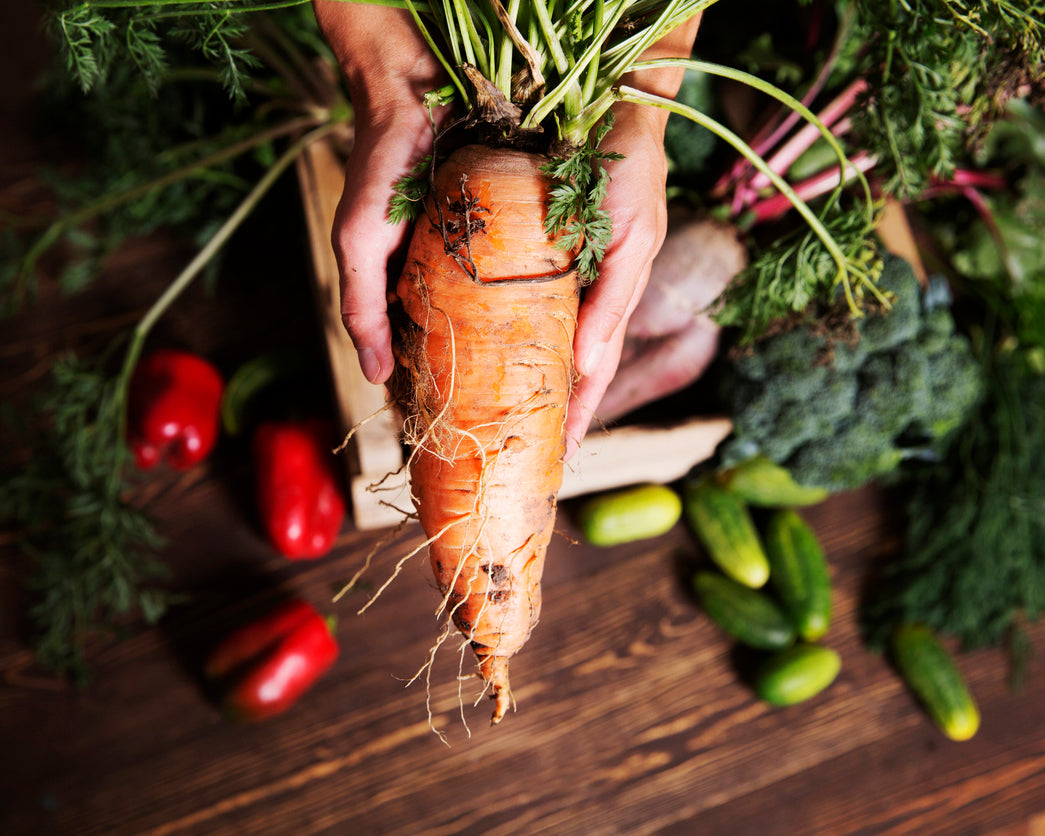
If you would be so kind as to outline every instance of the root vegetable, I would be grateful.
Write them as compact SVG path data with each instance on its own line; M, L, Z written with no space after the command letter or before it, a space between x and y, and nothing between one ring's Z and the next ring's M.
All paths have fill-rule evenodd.
M430 559L447 615L470 643L495 703L492 722L499 723L512 703L508 674L509 659L524 645L541 612L540 582L546 550L552 534L565 445L564 423L573 377L572 349L579 299L579 284L571 253L558 249L543 229L549 183L539 169L544 159L528 153L468 146L455 152L438 170L425 214L418 219L397 293L405 315L397 348L398 369L393 388L402 401L407 436L413 447L409 465L414 500L423 529L430 540Z
M620 366L597 411L598 420L604 423L614 421L642 406L679 391L698 379L712 360L717 349L719 329L706 311L723 289L746 266L747 252L734 226L690 212L676 211L670 219L666 240L654 261L649 282L628 324Z

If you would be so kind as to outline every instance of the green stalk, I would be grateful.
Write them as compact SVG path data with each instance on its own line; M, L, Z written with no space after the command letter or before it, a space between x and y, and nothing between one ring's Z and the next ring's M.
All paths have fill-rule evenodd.
M486 64L486 58L482 43L474 24L474 20L468 9L466 0L451 0L455 16L458 20L458 25L463 35L462 41L465 51L465 57L466 61L479 69L485 76L489 76L489 68Z
M453 85L457 90L466 107L470 101L470 97L459 75L453 66L447 60L441 49L437 45L428 28L421 18L417 6L410 0L404 0L405 7L411 15L420 33L428 46L448 75ZM353 0L342 0L347 3Z
M568 96L571 90L579 89L579 80L582 74L598 58L603 44L619 21L626 9L626 5L622 2L617 5L605 26L602 36L593 40L562 78L559 84L536 104L523 122L523 127L534 128L538 126L560 106ZM563 122L562 137L579 145L586 138L569 117L578 117L584 112L584 106L574 111L567 111L567 117ZM580 121L586 121L586 117L582 117Z
M64 232L117 207L199 173L208 168L236 157L266 142L315 124L315 119L303 117L280 124L230 145L202 158L128 190L104 195L93 202L54 222L41 236L24 257L19 272L19 285L16 291L16 298L20 299L24 294L24 280L37 261L58 239Z
M856 173L856 179L860 183L867 211L867 222L872 223L874 215L874 200L869 183L863 173L851 164L837 138L818 116L799 100L772 84L754 75L715 63L693 59L659 59L632 64L632 69L637 70L675 66L725 78L744 84L777 100L816 127L835 154L842 170L851 169Z
M715 2L715 0L699 0L695 3L690 0L670 0L653 24L643 28L638 35L627 41L630 45L623 55L610 64L603 85L612 86L629 70L634 62L651 46L658 40L687 19ZM680 14L680 8L685 10Z
M583 86L582 96L584 101L589 102L594 98L594 93L598 78L598 73L601 54L601 42L599 48L588 64L587 72ZM594 17L592 23L592 30L594 34L605 30L605 0L596 0L594 10Z
M509 98L511 93L512 66L514 54L514 48L512 38L506 27L501 42L499 53L499 59L496 65L496 78L492 80L502 92ZM505 12L507 18L514 28L517 21L519 8L521 0L511 0ZM494 0L494 2L500 3L500 0Z
M332 123L323 125L298 139L277 159L220 227L151 306L133 330L118 378L115 400L121 405L118 423L117 440L125 438L127 416L125 407L130 381L141 354L146 338L157 321L186 289L246 219L283 173L309 145L336 129L337 125ZM111 477L112 491L117 491L120 475L117 470Z
M442 0L443 13L439 20L445 25L444 40L452 52L455 67L464 63L465 58L461 50L462 39L458 30L456 18L452 10L452 0Z
M778 174L740 137L724 125L693 108L668 99L622 85L616 94L619 100L633 103L658 107L680 115L709 130L731 146L743 156L759 171L769 178L772 183L790 202L825 246L838 268L835 281L842 284L848 305L854 316L861 316L861 311L853 295L852 287L854 277L862 284L869 286L876 295L880 293L863 270L854 265L808 205L797 195L792 187Z
M560 99L567 117L573 116L580 112L583 106L582 91L577 81L579 74L571 56L567 55L562 43L555 32L549 13L549 7L540 0L532 4L543 41L549 50L556 69L564 78L561 85L562 91ZM527 119L526 124L532 126L540 122Z

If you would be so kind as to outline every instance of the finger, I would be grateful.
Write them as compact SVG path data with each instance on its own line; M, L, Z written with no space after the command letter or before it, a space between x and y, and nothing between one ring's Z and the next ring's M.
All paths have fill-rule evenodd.
M621 232L603 261L598 279L588 290L579 314L577 332L574 345L578 373L586 377L596 373L604 362L609 342L623 332L630 316L637 306L650 275L657 236L653 230L638 232L632 226Z
M612 223L613 237L600 266L599 276L588 290L581 308L574 345L577 369L582 376L593 374L601 362L609 342L625 324L637 305L650 274L653 259L663 242L667 225L667 215L665 195L666 165L657 129L644 123L634 124L629 112L617 123L626 133L620 134L624 159L607 165L611 181L604 204Z
M392 225L388 219L388 206L395 182L427 152L422 142L397 140L403 133L396 129L389 131L361 131L346 166L344 191L338 207L332 239L340 273L342 320L357 350L364 375L373 382L380 383L387 379L394 366L391 344L391 330L387 310L390 264L405 246L411 227L407 224ZM426 137L430 143L431 129L424 124L421 132L413 131L405 136Z
M605 353L602 361L594 372L590 375L579 379L571 392L565 425L566 447L564 457L567 461L576 452L592 420L599 403L614 375L619 362L623 344L624 328L620 327L606 345Z

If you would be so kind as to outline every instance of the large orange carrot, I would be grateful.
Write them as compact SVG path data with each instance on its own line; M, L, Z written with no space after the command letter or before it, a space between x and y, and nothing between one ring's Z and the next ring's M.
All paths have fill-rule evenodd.
M523 152L469 146L457 150L437 171L424 214L418 219L397 291L405 316L397 352L399 363L397 392L404 403L407 436L413 447L410 463L411 485L421 524L430 539L430 559L448 616L471 643L483 678L495 700L493 723L499 722L512 702L507 662L524 645L541 612L541 573L555 518L557 494L561 483L566 409L573 377L572 347L579 300L579 284L570 253L560 250L543 230L549 184L540 169L543 158Z

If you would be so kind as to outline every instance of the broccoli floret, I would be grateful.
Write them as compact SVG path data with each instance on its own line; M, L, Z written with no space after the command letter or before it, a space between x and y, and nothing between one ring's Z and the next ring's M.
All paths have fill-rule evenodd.
M824 340L814 335L804 328L794 328L770 338L772 345L767 354L767 369L771 377L782 375L804 375L814 371L815 360L824 347Z
M852 489L895 470L903 458L903 452L892 445L892 440L873 420L861 420L841 425L833 436L816 440L802 446L787 460L786 465L795 480L803 485L823 488L832 493Z
M894 353L873 355L861 369L859 375L859 394L857 400L857 413L870 419L878 426L885 437L891 438L899 435L911 424L915 417L925 414L929 407L930 393L929 383L930 379L928 358L914 346L907 350Z
M887 258L878 284L880 289L892 295L891 307L887 310L871 314L856 324L862 341L867 352L874 353L889 350L915 339L922 326L922 307L918 283L907 263L895 257Z
M800 371L781 372L770 377L763 384L764 390L767 396L783 404L792 403L803 403L812 397L817 397L824 387L830 370L826 366L816 365L811 367L807 366Z
M787 459L797 447L807 442L833 432L833 421L824 417L817 411L808 409L804 404L793 402L786 405L781 411L773 433L764 438L761 447L761 452L772 461L782 461Z
M931 438L945 444L956 429L960 427L981 399L984 389L979 366L967 341L962 335L953 335L944 348L928 358L929 372L927 405L915 424L916 428Z
M758 452L790 470L798 483L835 491L851 489L894 471L905 458L941 453L953 431L962 425L978 401L981 384L980 372L967 340L956 331L949 309L950 297L938 286L931 286L924 299L908 265L899 259L887 258L883 286L894 294L892 311L859 323L860 340L854 345L837 344L832 365L823 365L825 339L797 328L758 341L744 359L733 366L736 377L729 400L735 435L723 448L731 462Z
M954 334L955 326L950 310L943 308L936 308L926 312L919 338L919 344L922 350L930 354L935 354L947 348Z
M832 368L840 373L851 374L857 370L865 363L870 352L866 340L858 339L852 342L836 342L833 348Z
M779 400L767 393L765 387L759 383L743 382L733 389L731 401L733 405L735 431L740 435L760 438L772 433L777 421L782 404Z
M836 369L831 369L826 377L820 390L816 395L815 411L826 421L837 423L849 417L854 410L859 389L858 380L855 375L843 373Z

